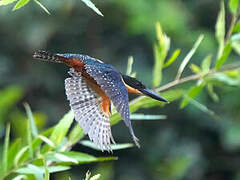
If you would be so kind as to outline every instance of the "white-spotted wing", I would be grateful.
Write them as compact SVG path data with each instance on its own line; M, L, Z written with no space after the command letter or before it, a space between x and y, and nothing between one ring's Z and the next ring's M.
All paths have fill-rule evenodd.
M116 108L116 109L120 114L125 123L129 129L130 132L136 145L139 147L138 139L135 135L132 127L130 119L128 92L122 80L121 75L113 66L106 64L95 62L90 62L85 64L85 68L87 73L92 77L94 78L94 79L106 94L111 100Z
M97 145L103 150L111 151L111 142L115 143L111 132L110 121L109 117L105 114L100 106L101 101L101 97L96 93L94 91L91 87L89 87L85 80L81 75L81 73L76 72L71 67L69 74L73 77L65 79L65 87L67 98L70 102L70 107L74 113L75 119L80 125L83 129L85 134L88 134L89 138Z

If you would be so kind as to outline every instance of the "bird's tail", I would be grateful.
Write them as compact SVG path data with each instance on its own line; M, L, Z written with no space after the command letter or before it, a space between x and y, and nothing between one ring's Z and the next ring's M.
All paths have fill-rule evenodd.
M44 61L52 62L57 63L62 63L62 62L57 55L51 53L46 51L41 50L37 50L39 51L34 52L33 57L34 58Z

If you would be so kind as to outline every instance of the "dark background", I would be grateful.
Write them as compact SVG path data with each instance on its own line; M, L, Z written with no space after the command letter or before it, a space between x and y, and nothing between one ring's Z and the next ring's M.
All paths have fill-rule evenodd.
M10 105L5 97L0 96L0 137L3 138L4 122L13 121L14 137L20 136L22 131L21 127L24 111L22 103L28 102L37 117L37 123L40 130L56 123L69 109L64 90L64 80L67 76L68 67L58 64L50 64L37 61L32 58L34 50L43 49L60 53L77 53L86 54L100 59L117 67L121 72L125 73L129 56L133 56L134 60L133 71L137 71L137 77L149 87L152 87L152 70L154 61L153 52L153 44L156 40L155 29L155 23L159 21L163 29L171 39L171 47L170 52L177 48L181 48L181 54L176 63L172 66L164 70L163 84L170 81L175 77L177 68L200 34L204 34L205 38L192 60L195 64L200 64L203 58L210 53L215 56L217 51L217 42L214 37L215 23L219 8L219 1L215 0L100 0L93 1L105 16L99 16L78 0L42 1L51 12L50 17L33 2L18 11L11 12L11 6L1 7L0 14L0 94L9 90L10 97L16 100L11 113L6 113L3 108ZM167 114L167 120L157 121L137 121L133 123L136 135L140 138L141 149L134 148L117 151L112 154L120 158L115 162L75 166L71 171L52 175L54 179L66 179L69 175L73 180L82 179L88 169L94 174L101 173L102 179L127 180L159 179L170 180L186 179L193 180L203 179L212 180L240 179L240 126L239 122L240 113L239 88L233 87L215 89L221 100L215 104L204 90L198 100L216 113L221 118L217 120L190 104L184 109L179 110L179 102L174 102L162 108L158 107L150 109L141 109L137 113L156 114ZM126 126L121 122L112 128L115 140L120 143L132 142ZM73 149L79 151L101 156L103 154L77 144ZM227 27L230 19L227 12ZM184 76L188 75L191 71L185 71ZM237 56L233 55L232 60L237 60ZM186 88L192 84L186 84Z

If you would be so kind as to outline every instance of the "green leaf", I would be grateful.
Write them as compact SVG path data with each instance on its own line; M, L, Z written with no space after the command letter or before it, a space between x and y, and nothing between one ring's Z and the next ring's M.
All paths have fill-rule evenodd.
M12 3L18 0L1 0L0 2L0 6L7 5Z
M13 168L14 164L14 160L16 156L20 149L21 145L21 139L19 138L15 140L14 143L12 143L8 151L8 158L7 156L8 162L8 168L7 168L8 170L12 168Z
M185 96L180 105L180 108L183 108L188 104L190 100L196 97L202 90L205 85L205 83L203 82L199 85L198 85L191 87Z
M190 68L192 71L193 72L197 74L199 74L201 71L200 67L194 64L192 64L191 63Z
M80 0L83 2L89 7L93 10L99 15L103 16L103 14L98 10L100 9L96 8L96 6L89 0Z
M25 175L19 175L14 178L11 180L27 180L27 176Z
M16 4L12 10L14 11L26 5L30 0L19 0Z
M31 164L30 164L26 167L21 168L17 170L16 171L16 172L24 174L30 174L39 173L44 174L45 170L45 168L41 166L41 167L36 166ZM52 173L64 171L70 169L70 167L68 166L52 166L48 167L49 174L50 173Z
M2 166L1 168L3 173L5 173L7 171L8 163L8 153L9 149L10 133L10 124L7 124L5 137L3 149L2 162Z
M34 2L38 4L46 13L50 15L50 13L46 7L37 0L34 0Z
M225 1L221 0L220 12L219 12L216 25L215 26L215 35L219 45L218 51L217 58L218 59L222 56L224 48L225 29L225 11L224 2Z
M52 156L48 156L48 160L54 160L54 162L70 162L74 164L78 164L78 161L77 160L73 158L68 156L61 153L54 153L52 154L50 155Z
M46 161L45 157L43 160L44 166L44 172L45 170L44 175L44 180L50 180L50 175Z
M60 121L55 127L50 137L50 140L55 143L55 146L59 145L62 141L66 135L73 121L74 117L74 115L72 111L69 111L68 113L64 115L64 116Z
M27 146L26 146L22 148L16 155L14 159L14 166L18 166L21 161L20 161L24 155L24 153L25 155L27 151L28 151L29 147ZM27 156L26 154L25 157L27 158L29 154L29 152Z
M50 146L50 147L55 148L55 146L53 142L48 138L44 136L40 135L38 137L44 142Z
M235 33L237 34L232 35L231 39L232 43L232 47L237 54L240 55L240 33Z
M238 21L234 26L232 32L233 33L239 33L240 31L240 21Z
M207 78L206 79L207 82L213 83L217 85L221 85L225 84L223 85L234 86L238 86L240 85L240 81L239 78L235 78L231 77L226 74L221 72L222 73L216 73L212 75Z
M208 73L210 70L211 63L212 57L211 55L208 55L202 62L201 66L202 72L204 75Z
M32 143L32 139L31 124L29 119L29 123L27 125L27 130L26 128L27 134L27 139L29 150L29 154L32 159L34 155L33 150Z
M157 41L156 45L155 43L153 48L154 52L154 61L153 78L153 85L154 87L158 87L160 84L162 80L162 70L164 63L165 60L170 47L170 40L167 36L167 35L163 33L160 23L158 23L160 22L156 23L156 27L158 43Z
M27 167L18 169L16 171L17 173L26 174L33 174L35 176L36 180L44 180L44 176L43 178L44 172L44 168L41 168L37 166L32 164L28 164Z
M229 4L228 2L229 8L230 10L233 15L235 15L237 13L239 0L229 0Z
M223 53L221 57L217 60L216 64L215 68L216 66L216 70L220 69L223 64L224 64L232 50L232 46L231 43L228 43L225 47Z
M163 67L164 68L168 67L169 66L176 60L179 55L181 51L182 50L178 49L174 51L172 55L166 62Z
M124 144L115 144L111 145L112 150L117 150L129 148L133 147L134 145L130 143L126 143ZM92 142L88 140L84 140L80 142L81 144L87 147L100 151L102 151L101 149Z
M83 130L78 123L77 123L72 130L69 135L69 142L72 144L74 144L80 141L80 139L84 136L84 132Z
M127 68L126 75L131 76L132 72L133 58L131 55L128 59L128 63Z
M197 40L193 46L193 47L188 53L182 62L179 68L175 79L177 80L180 79L181 76L186 66L194 54L201 43L204 37L204 35L200 35Z
M133 120L164 120L168 117L165 115L152 115L138 114L132 114L131 116L130 114L130 119Z
M219 99L218 95L214 92L214 88L213 84L209 83L207 85L207 89L210 96L216 103L217 101L218 103Z
M30 107L29 104L25 103L24 102L24 106L27 114L28 119L30 124L31 130L33 137L37 137L38 135L38 133L37 126L36 126L34 117Z

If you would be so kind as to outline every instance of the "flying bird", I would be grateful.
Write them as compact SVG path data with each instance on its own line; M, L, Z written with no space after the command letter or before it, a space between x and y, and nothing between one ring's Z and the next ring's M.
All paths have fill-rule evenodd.
M69 74L71 77L65 79L65 89L67 97L70 103L70 106L74 114L75 119L83 129L85 134L88 134L89 138L103 151L104 150L111 151L111 144L115 142L111 132L110 122L111 108L111 101L128 128L133 139L136 145L140 147L138 138L135 136L130 119L129 104L128 93L130 93L148 96L159 101L168 102L168 101L149 89L135 78L122 74L115 68L111 65L89 56L80 54L55 54L45 51L39 50L34 53L33 57L40 60L45 61L59 63L63 63L70 67Z

